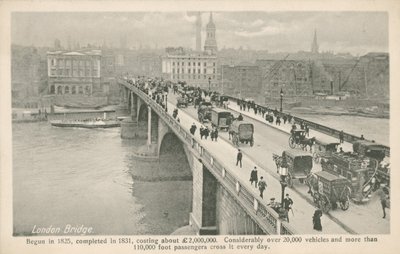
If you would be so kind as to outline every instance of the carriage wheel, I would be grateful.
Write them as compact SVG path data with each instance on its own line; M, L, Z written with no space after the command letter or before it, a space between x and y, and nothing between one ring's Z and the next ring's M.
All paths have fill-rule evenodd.
M348 197L347 195L345 199L340 201L340 208L344 211L346 211L349 207L350 202L349 199L349 195Z
M250 144L251 147L253 147L254 143L254 139L251 139Z
M351 190L348 186L343 192L341 196L340 203L340 208L344 211L345 211L349 208L350 200L350 196Z
M290 148L295 148L296 146L295 140L292 136L290 137L289 138L289 144Z
M328 213L331 208L331 204L329 200L326 196L327 195L321 195L319 201L319 206L321 210L325 213Z

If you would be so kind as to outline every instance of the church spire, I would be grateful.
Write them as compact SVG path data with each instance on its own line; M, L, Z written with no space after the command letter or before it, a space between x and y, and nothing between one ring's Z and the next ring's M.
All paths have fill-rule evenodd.
M311 48L311 53L316 54L320 53L318 52L319 48L317 41L317 36L316 29L314 29L314 35L313 42Z
M207 51L212 54L216 54L217 50L216 33L216 27L213 21L212 13L211 11L208 24L206 26L206 38L204 48L205 51Z

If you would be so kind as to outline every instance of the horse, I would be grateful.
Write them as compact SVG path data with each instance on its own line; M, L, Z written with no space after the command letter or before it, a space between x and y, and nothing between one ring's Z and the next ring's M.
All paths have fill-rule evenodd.
M317 138L313 137L309 139L307 138L305 138L299 141L299 143L301 146L303 150L307 151L307 146L310 147L310 152L312 152L312 147L315 143L316 139Z

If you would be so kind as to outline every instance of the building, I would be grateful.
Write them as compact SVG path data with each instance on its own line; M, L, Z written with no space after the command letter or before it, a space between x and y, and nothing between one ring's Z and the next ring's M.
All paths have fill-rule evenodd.
M206 29L206 38L203 52L194 51L180 47L176 48L166 48L166 52L164 56L162 56L162 74L163 78L173 81L173 82L184 81L188 84L193 86L205 88L211 88L215 89L218 85L217 55L216 31L216 27L212 18L212 14L210 14L210 19ZM198 47L198 43L196 47Z
M101 64L102 54L101 50L78 50L76 51L55 51L47 53L48 73L48 83L49 93L58 95L65 94L82 94L90 96L105 92L101 84Z
M222 93L241 98L257 98L260 92L261 88L261 79L259 66L252 64L242 63L238 65L221 65L221 87Z
M313 94L313 82L310 76L312 73L310 61L298 60L256 60L256 64L259 68L261 77L261 86L265 97L270 97L279 98L281 89L283 90L286 96L308 96Z

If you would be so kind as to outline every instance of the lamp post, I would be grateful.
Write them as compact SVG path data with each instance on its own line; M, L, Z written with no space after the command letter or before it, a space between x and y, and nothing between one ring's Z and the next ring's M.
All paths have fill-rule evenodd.
M209 89L208 89L210 92L211 79L211 77L209 77L208 80L209 85Z
M283 91L281 87L280 96L280 112L282 112L282 108L283 98Z
M281 179L280 183L281 185L281 207L283 207L284 195L285 189L287 185L286 181L285 181L288 174L288 168L286 167L281 167L279 168L279 172Z
M168 112L168 102L167 95L168 97L168 92L166 92L165 95L165 111Z

